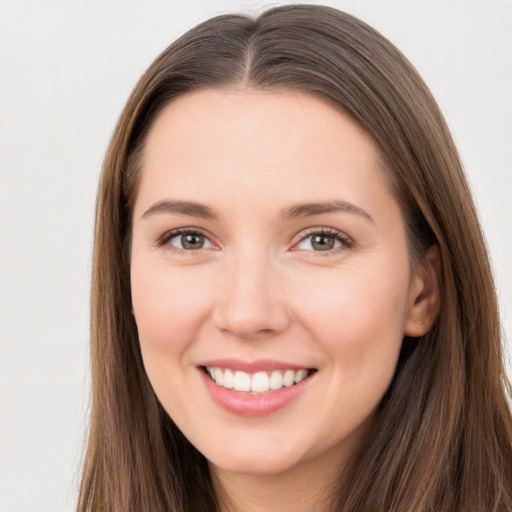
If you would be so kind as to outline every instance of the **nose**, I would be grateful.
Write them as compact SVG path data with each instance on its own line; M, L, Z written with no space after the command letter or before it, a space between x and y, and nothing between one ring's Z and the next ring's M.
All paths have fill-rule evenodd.
M244 340L267 338L282 332L287 328L290 322L289 314L283 297L279 270L268 261L252 258L228 264L220 277L222 284L218 290L218 299L213 315L214 322L218 329Z

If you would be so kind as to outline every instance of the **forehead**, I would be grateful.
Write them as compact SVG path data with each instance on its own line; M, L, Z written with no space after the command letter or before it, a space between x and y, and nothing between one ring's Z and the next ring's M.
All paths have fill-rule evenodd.
M230 206L244 205L264 199L266 203L287 201L292 202L338 199L342 195L344 200L369 204L387 191L375 144L353 121L327 102L311 94L293 91L229 90L201 90L181 96L167 105L157 117L149 131L142 157L140 186L137 203L156 201L167 195L183 199L203 200L222 202L228 199Z

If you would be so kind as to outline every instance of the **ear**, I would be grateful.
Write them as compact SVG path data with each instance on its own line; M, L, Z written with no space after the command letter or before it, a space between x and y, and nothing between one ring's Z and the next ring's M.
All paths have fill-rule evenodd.
M429 247L422 260L415 270L411 282L411 286L409 298L409 306L406 317L404 327L404 336L417 337L422 336L428 332L434 323L439 313L440 307L440 289L441 261L439 248L436 244Z

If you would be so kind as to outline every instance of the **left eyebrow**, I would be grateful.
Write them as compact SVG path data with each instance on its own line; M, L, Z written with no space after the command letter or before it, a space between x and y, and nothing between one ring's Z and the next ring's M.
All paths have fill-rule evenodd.
M374 223L374 221L370 214L364 210L353 204L342 200L335 200L324 202L302 203L286 208L281 211L281 217L286 220L296 218L317 215L326 213L345 212L358 215Z

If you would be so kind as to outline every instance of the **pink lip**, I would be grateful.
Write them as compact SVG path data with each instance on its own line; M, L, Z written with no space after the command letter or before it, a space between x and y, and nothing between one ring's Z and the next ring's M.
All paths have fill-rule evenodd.
M261 371L286 370L289 369L296 371L307 367L296 365L281 361L263 359L252 361L246 361L229 358L217 359L202 362L200 365L206 367L206 366L230 369L236 371L244 371L248 373L254 373Z
M198 370L200 373L207 391L215 402L227 411L239 416L250 417L261 417L274 413L288 405L304 391L306 390L311 381L314 374L310 375L301 382L290 387L286 387L260 395L253 395L246 393L237 392L225 388L216 384L206 373L203 368L199 367ZM234 368L230 365L220 365L217 360L216 365L208 364L208 366L215 366L223 368ZM259 371L269 370L268 366L264 366L264 369ZM291 368L288 364L283 368ZM282 365L275 368L283 369ZM263 368L258 365L258 369Z

